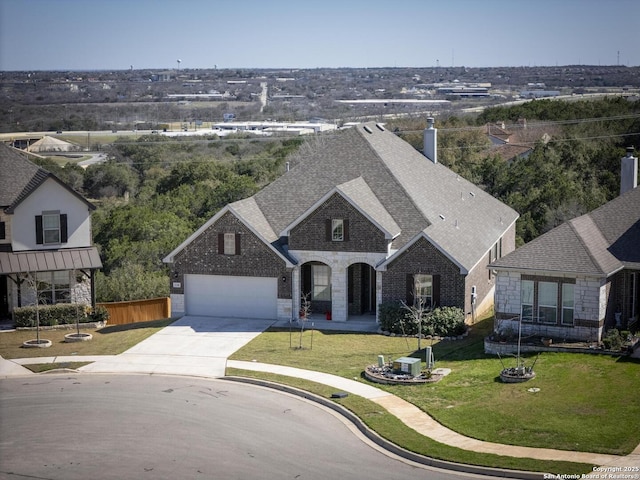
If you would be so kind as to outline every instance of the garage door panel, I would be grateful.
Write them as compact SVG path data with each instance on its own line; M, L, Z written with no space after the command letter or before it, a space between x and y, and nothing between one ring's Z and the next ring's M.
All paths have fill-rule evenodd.
M215 316L223 316L243 318L277 318L277 279L265 277L245 277L206 275L185 275L185 301L186 313L190 315Z

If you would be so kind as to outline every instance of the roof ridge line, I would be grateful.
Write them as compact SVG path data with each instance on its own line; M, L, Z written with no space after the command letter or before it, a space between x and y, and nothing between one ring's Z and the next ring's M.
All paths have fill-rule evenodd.
M605 238L600 229L596 223L591 217L589 213L588 213L581 216L571 219L567 222L572 230L575 234L578 240L585 250L587 254L591 260L599 269L602 274L608 274L603 267L602 263L599 261L592 251L592 249L589 244L585 240L581 231L577 228L575 223L581 219L586 219L594 226L596 230L598 235L608 244Z

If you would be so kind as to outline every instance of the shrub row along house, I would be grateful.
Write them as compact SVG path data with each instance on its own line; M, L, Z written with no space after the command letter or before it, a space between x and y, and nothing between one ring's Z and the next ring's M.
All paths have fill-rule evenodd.
M468 314L492 305L494 278L488 264L515 249L516 212L437 162L437 133L431 119L425 133L425 156L379 124L371 123L356 126L339 133L315 138L312 147L279 178L252 197L229 204L209 220L163 260L171 265L171 301L174 314L289 319L298 318L302 298L310 299L313 314L331 314L333 321L343 322L360 315L376 314L381 303L405 300L412 303L416 293L430 306L458 306Z
M640 316L640 190L637 186L638 159L632 155L633 149L629 149L627 155L622 159L620 196L591 212L560 225L490 265L497 273L495 300L496 329L517 331L522 320L522 335L538 335L546 337L591 342L600 342L604 328L637 329Z
M0 143L0 318L9 317L14 308L35 304L37 298L40 304L76 303L95 307L94 272L102 266L97 250L92 244L90 213L96 207L54 175L31 162L13 148Z

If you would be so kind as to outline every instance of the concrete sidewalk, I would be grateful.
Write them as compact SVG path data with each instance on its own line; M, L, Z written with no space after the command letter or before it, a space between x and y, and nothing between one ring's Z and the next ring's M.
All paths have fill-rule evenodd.
M198 317L183 317L120 355L85 357L79 356L47 357L7 360L0 357L0 379L12 376L34 374L21 365L40 363L94 362L78 369L83 372L94 373L125 373L170 374L217 378L224 377L226 367L277 374L304 379L331 386L337 390L366 398L376 403L401 420L404 424L425 436L447 445L471 451L505 456L543 460L577 462L598 466L619 467L640 465L640 446L627 456L620 456L581 452L513 446L481 441L463 436L443 426L415 406L362 380L352 380L329 374L290 367L253 362L226 360L230 355L271 325L272 321L250 320L229 320ZM323 325L324 329L339 330L345 327L335 322L326 321ZM370 332L370 321L360 326Z
M421 434L446 445L476 452L515 457L543 460L576 462L602 466L640 466L640 446L630 455L625 457L585 452L566 451L506 445L482 441L463 436L443 426L414 405L396 396L358 380L351 380L328 374L289 367L252 362L228 360L227 366L238 369L265 372L300 378L334 387L338 390L364 397L376 403L398 418L406 425Z

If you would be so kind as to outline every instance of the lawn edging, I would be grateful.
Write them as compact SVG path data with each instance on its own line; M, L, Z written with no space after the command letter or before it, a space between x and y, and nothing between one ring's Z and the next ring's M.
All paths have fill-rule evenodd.
M355 425L362 434L382 448L405 459L427 466L465 473L528 480L539 480L542 474L538 472L533 472L495 468L464 464L437 459L409 451L381 437L378 433L371 429L355 414L341 405L316 394L279 383L249 377L231 376L226 376L221 379L235 382L251 384L284 392L321 404L339 414Z

